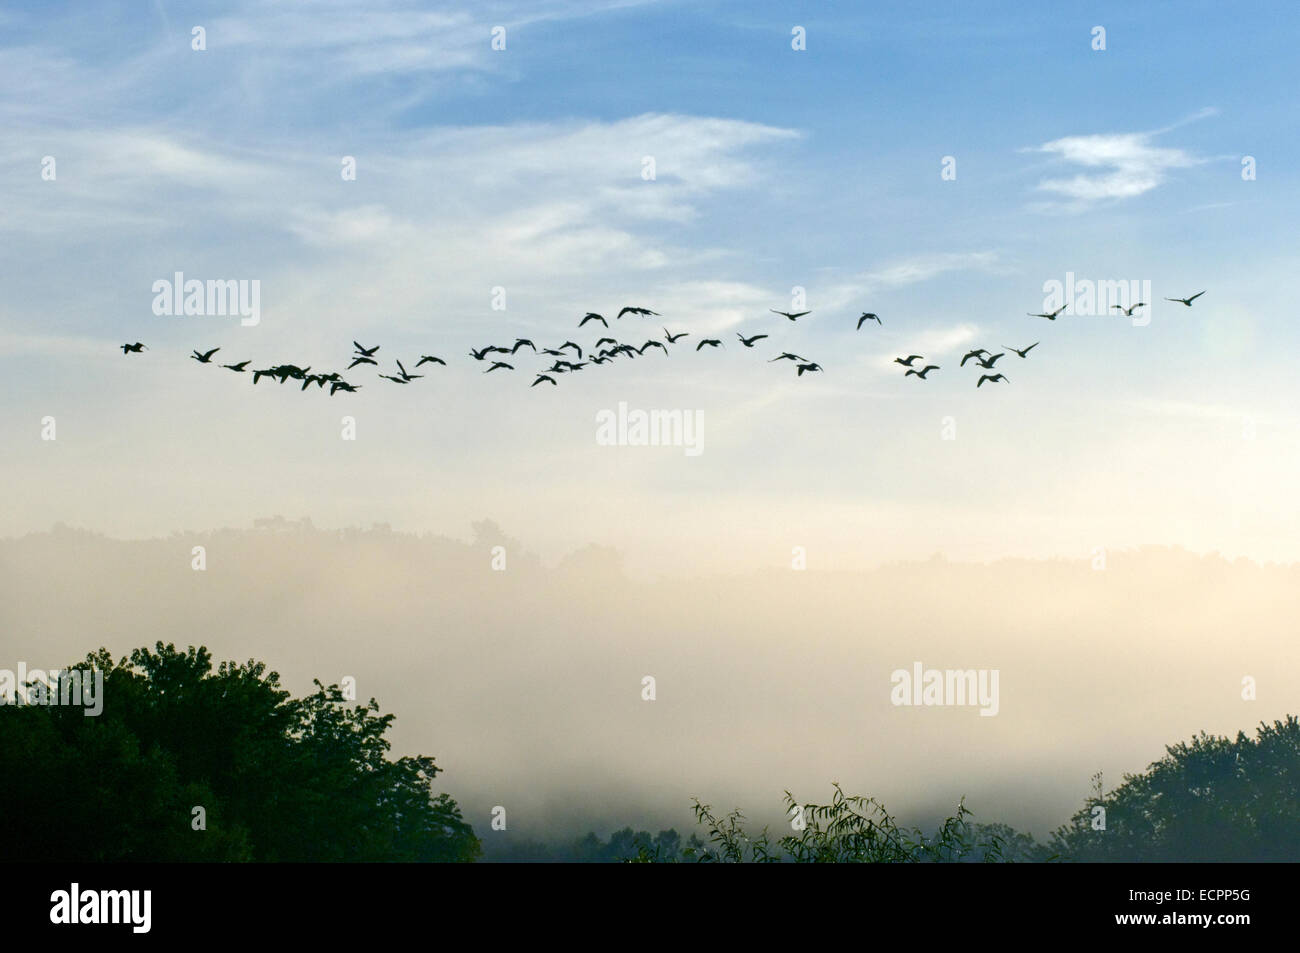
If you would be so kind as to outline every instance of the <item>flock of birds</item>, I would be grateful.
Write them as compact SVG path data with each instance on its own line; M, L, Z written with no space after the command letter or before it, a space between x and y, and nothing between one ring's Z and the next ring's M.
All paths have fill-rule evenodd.
M568 340L556 347L538 348L532 340L520 337L511 346L491 345L470 349L469 357L490 364L483 373L517 370L514 364L491 356L497 354L517 360L519 352L527 347L534 356L552 359L552 365L537 372L530 388L545 383L558 385L555 375L577 373L586 367L642 357L652 347L669 356L669 346L691 335L689 331L669 332L665 326L663 341L654 336L638 347L604 335L585 351L578 343ZM364 385L349 382L337 371L311 373L311 367L281 364L251 371L254 385L266 376L283 384L291 379L301 382L303 392L313 384L323 390L328 384L330 396L340 391L354 393ZM983 347L968 351L959 362L963 368L972 359L980 370L992 372L979 375L976 386L1010 381L995 365L1011 351L1024 360L1040 341L1021 348L1007 346L1005 351L994 353ZM346 371L368 366L379 368L378 345L367 347L353 340L354 350ZM941 370L940 365L924 363L918 368L914 364L925 359L920 353L895 358L893 362L906 368L904 375L926 380L929 372ZM792 361L798 375L824 371L820 364L790 352L783 352L767 362ZM405 386L426 376L408 372L401 359L394 359L396 373L378 374L378 378ZM649 308L628 306L617 312L616 321L627 315L645 318L662 316ZM741 346L753 350L758 342L771 336L765 333L746 335L736 332ZM588 312L578 321L578 329L596 321L609 331L609 321L599 313ZM219 347L204 351L194 350L190 357L201 364L212 364ZM421 354L412 366L416 371L425 364L446 365L446 361L435 355ZM699 338L694 350L725 347L720 338ZM863 312L856 321L856 331L871 321L883 326L881 318L873 312ZM120 345L123 355L143 352L147 347L139 341ZM215 365L237 373L248 372L249 359L235 363ZM812 311L791 312L768 309L793 323ZM1027 313L1031 316L1055 321L1067 306L1048 313ZM1146 302L1138 302L1128 307L1112 305L1129 317ZM1204 291L1186 298L1165 298L1189 307Z

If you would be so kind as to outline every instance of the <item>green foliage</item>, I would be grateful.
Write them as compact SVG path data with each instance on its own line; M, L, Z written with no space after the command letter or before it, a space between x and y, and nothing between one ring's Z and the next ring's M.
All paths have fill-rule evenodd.
M33 841L34 856L46 860L130 861L470 861L480 854L480 843L447 795L433 796L434 760L426 757L386 758L390 745L384 737L395 716L379 714L377 702L347 707L338 686L320 684L306 698L294 699L279 686L279 676L259 662L221 663L214 674L210 653L203 646L182 652L160 642L115 662L104 648L77 667L103 671L103 713L87 718L80 707L0 706L0 824L42 832ZM191 810L196 805L206 809L206 830L191 829Z
M1098 775L1094 793L1079 812L1053 836L1053 847L1063 856L1075 861L1168 862L1283 862L1300 858L1300 722L1291 714L1285 720L1259 726L1255 740L1240 731L1235 739L1200 734L1187 743L1166 747L1166 757L1150 765L1145 774L1127 776L1118 788L1104 795ZM1094 807L1105 808L1105 830L1094 829Z

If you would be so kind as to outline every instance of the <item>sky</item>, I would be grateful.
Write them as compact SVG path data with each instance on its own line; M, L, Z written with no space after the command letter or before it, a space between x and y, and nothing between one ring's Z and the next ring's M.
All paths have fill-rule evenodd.
M389 524L468 537L470 519L491 516L556 558L590 541L619 545L642 570L689 562L781 564L794 544L809 547L825 567L942 553L959 558L1082 555L1099 546L1173 544L1266 560L1295 559L1297 444L1286 344L1296 338L1287 309L1296 206L1294 69L1287 54L1293 7L1268 5L1269 29L1213 4L1075 4L976 11L963 4L698 4L645 2L436 5L392 3L12 5L0 17L0 167L5 185L0 222L0 381L9 501L0 532L21 535L60 521L129 538L305 515L326 526ZM527 336L543 345L597 340L578 317L644 305L663 317L619 320L614 329L637 345L667 329L691 333L667 358L654 351L532 389L526 367L485 377L467 349ZM380 358L441 354L449 365L401 388L368 373L356 395L301 394L187 360L190 350L219 347L221 360L345 369L354 340L381 345ZM596 414L627 406L700 413L704 452L596 444ZM188 278L259 281L260 321L245 327L236 315L155 315L153 284L180 271ZM1115 312L1032 319L1067 276L1151 291L1138 325ZM1003 357L1007 381L976 387L964 351L1035 343L1029 358ZM923 381L905 377L893 358L917 352L942 369ZM787 349L823 366L820 374L766 359ZM1208 291L1191 309L1160 300ZM727 346L698 353L690 346L709 334ZM356 440L341 440L342 416L356 418ZM125 357L116 347L139 339L149 351ZM770 335L750 352L735 333ZM792 324L767 309L812 311ZM863 310L883 320L854 330Z
M1293 280L1299 197L1294 5L1130 4L563 2L444 4L394 2L157 3L8 3L0 11L0 556L0 650L35 664L58 665L104 643L117 653L159 639L207 643L218 658L265 658L297 692L350 673L398 717L397 751L434 753L477 828L497 802L519 807L522 834L660 819L688 828L688 795L760 809L793 785L814 797L833 780L925 813L972 793L985 814L1043 834L1077 808L1096 769L1116 780L1202 728L1229 733L1294 709L1293 565L1300 557ZM915 663L1003 672L1001 715L891 708L888 673ZM523 352L494 373L467 353L486 344L593 345L606 329L577 322L592 310L631 345L686 332L679 343L530 386L546 361ZM156 314L155 282L185 278L258 283L258 316ZM692 447L603 440L602 418L657 410L694 422ZM340 371L361 389L332 396L222 368L238 361ZM962 355L980 346L1002 355L991 383ZM253 526L271 516L312 522L300 536ZM940 368L920 381L894 361L911 353ZM378 349L379 367L348 368L356 341ZM398 361L422 377L402 386L386 379ZM654 707L639 697L644 674L660 677ZM1104 291L1060 301L1052 283ZM1259 705L1241 698L1243 677L1260 678ZM205 546L209 568L193 571L192 546ZM820 367L799 375L787 350ZM499 541L511 568L489 564Z

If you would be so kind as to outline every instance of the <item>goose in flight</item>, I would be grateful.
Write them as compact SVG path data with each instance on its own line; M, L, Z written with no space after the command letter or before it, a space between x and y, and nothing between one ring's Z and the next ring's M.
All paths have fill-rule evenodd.
M722 342L717 339L702 339L697 345L697 352L705 346L719 347L722 346Z
M362 385L352 385L345 381L339 380L331 381L330 392L331 397L335 393L340 390L350 393L354 393L355 391L360 389Z
M894 362L910 368L915 361L922 358L922 355L914 354L905 358L895 358Z
M393 375L386 375L380 374L379 377L400 384L407 384L409 381L399 376Z
M1138 308L1145 306L1145 302L1139 302L1127 308L1121 305L1113 305L1111 309L1117 309L1123 311L1127 317L1132 317L1134 311ZM1165 299L1169 301L1173 299Z
M446 362L442 359L438 357L430 355L422 355L415 366L418 367L427 362L440 364L445 366Z
M814 363L801 363L797 365L797 376L801 376L806 371L813 372L822 370L821 365Z
M354 346L359 353L367 357L372 357L381 346L375 346L368 349L364 347L354 340Z
M986 349L978 348L970 351L965 355L963 357L959 365L963 367L970 358L981 359L989 353Z
M743 345L748 348L751 348L755 346L754 342L769 337L767 334L758 334L746 339L742 334L738 333L738 337Z
M598 313L588 312L581 320L579 324L580 328L590 321L595 320L600 322L608 329L608 325L606 319Z
M873 313L864 312L858 320L856 329L859 330L866 321L873 320L882 325L884 325L879 316Z
M809 311L804 311L792 313L789 312L779 311L775 309L768 309L773 313L786 317L793 322L799 317L802 317L812 312Z
M123 344L120 346L125 356L128 353L139 353L148 348L140 342L131 343Z
M245 368L250 363L249 359L235 364L220 365L224 368L236 372L244 372Z
M488 353L492 352L495 349L490 345L478 350L471 348L470 353L476 360L483 361Z
M932 370L940 369L939 365L927 365L919 371L911 367L905 374L905 376L915 375L924 380L927 374Z
M661 349L666 357L668 356L668 351L667 347L664 343L657 340L648 340L637 352L643 354L646 349L652 346Z
M574 348L580 360L583 356L583 352L581 347L577 344L571 341L567 341L558 347L562 350L568 347Z
M659 313L653 311L645 308L637 307L623 307L615 318L620 319L624 314L629 313L635 314L641 316L659 316Z
M1165 298L1165 300L1173 302L1182 303L1188 307L1192 307L1192 302L1207 292L1203 291L1188 298Z
M503 368L512 370L514 369L513 365L499 361L494 361L485 373L489 373L499 368Z
M781 355L768 361L769 363L785 359L792 360L796 362L800 362L808 360L798 355L787 352L783 352Z
M517 352L519 348L526 345L532 348L536 354L537 350L535 345L531 340L518 337L514 345L510 350L509 353L513 354Z
M546 374L539 374L536 379L530 387L534 387L546 380L553 385L558 386L554 378L551 377Z
M982 385L983 382L988 381L992 383L1003 381L1009 382L1009 379L999 372L991 375L982 375L977 382L977 388Z
M365 355L355 355L353 361L348 367L349 370L361 364L369 364L377 366L377 361Z
M1039 342L1035 342L1024 349L1019 349L1009 346L1003 346L1014 352L1021 358L1026 358L1028 352L1038 345Z
M977 360L977 364L981 367L987 369L992 369L997 360L1006 355L1004 351L997 354L988 356Z
M424 375L410 375L403 366L400 360L396 361L400 373L403 379L408 382L411 380L420 378Z
M272 368L257 370L256 368L253 373L253 382L256 386L262 376L269 376L273 377L277 376L276 369Z
M1057 316L1061 314L1069 305L1063 305L1055 311L1050 313L1045 313L1029 314L1029 316L1033 316L1045 318L1049 320L1055 320Z
M596 342L594 346L598 350L602 344L608 343L617 346L618 343L615 339L607 337L603 337Z
M680 332L675 335L670 334L665 327L664 332L668 343L672 344L681 338L689 335L689 332Z
M309 385L315 383L320 389L328 382L326 377L322 375L311 374L304 378L302 386L300 390L305 391Z
M202 363L211 363L211 356L221 349L218 347L203 353L196 350L192 351L192 358Z

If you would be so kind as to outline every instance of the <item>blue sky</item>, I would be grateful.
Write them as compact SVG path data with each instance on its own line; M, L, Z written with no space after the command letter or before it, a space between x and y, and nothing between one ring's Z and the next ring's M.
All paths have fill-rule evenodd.
M737 559L710 541L738 537L744 558L778 561L792 536L813 538L835 565L943 550L961 556L1086 554L1092 546L1167 542L1267 559L1294 558L1296 452L1290 292L1296 212L1295 7L1269 3L1248 15L1216 4L965 4L403 3L161 4L14 4L0 14L0 163L6 187L0 218L0 382L14 502L0 532L27 532L60 520L129 536L250 521L268 513L466 533L469 519L489 514L551 554L597 540L670 562L684 538L701 561ZM653 307L669 327L731 339L727 352L632 362L539 395L522 379L482 378L466 347L522 334L558 344L587 309L610 313L627 303ZM299 398L185 361L190 348L222 346L221 358L336 366L358 337L399 355L446 352L451 366L416 394L369 379L356 398ZM701 458L593 445L593 414L617 403L704 411L710 442ZM1100 281L1148 281L1156 299L1210 289L1193 309L1157 302L1149 326L1073 313L1052 324L1027 317L1066 273ZM178 270L194 277L261 280L263 322L154 316L150 285ZM1037 341L1034 359L1004 358L1010 384L991 393L955 365L966 348ZM797 379L734 343L739 330L821 362L825 375ZM903 380L891 358L920 351L943 368L931 381ZM812 316L791 328L766 310L789 308L792 287L805 287ZM359 447L340 447L338 417L361 414ZM127 365L115 346L138 338L152 351ZM59 420L57 447L38 440L43 416ZM860 310L881 313L883 327L852 330ZM340 180L343 155L357 157L357 181ZM494 286L509 291L506 312L487 305ZM941 419L957 420L958 440L938 440ZM205 26L207 50L191 50L192 26ZM506 51L489 48L494 25L506 27ZM806 28L807 50L791 50L792 27ZM644 155L656 157L656 181L640 178ZM1256 158L1258 178L1242 180L1241 157ZM942 157L956 158L956 180L940 179ZM55 181L40 178L45 155L58 161ZM1106 28L1106 50L1092 50L1092 27ZM655 517L620 519L629 504Z

